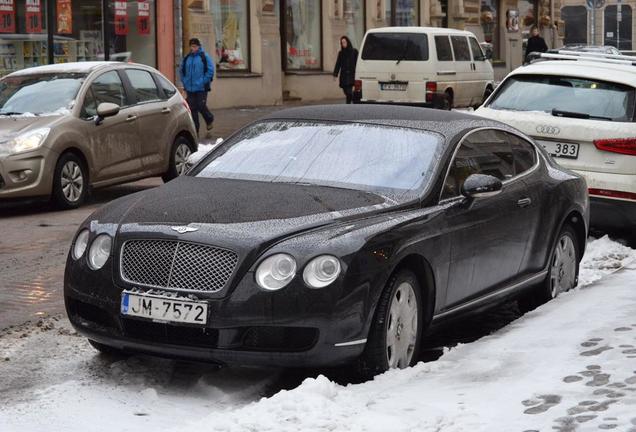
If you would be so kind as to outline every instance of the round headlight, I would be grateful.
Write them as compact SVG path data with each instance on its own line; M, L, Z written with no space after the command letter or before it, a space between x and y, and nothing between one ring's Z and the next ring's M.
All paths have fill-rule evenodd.
M90 265L92 269L97 270L103 267L110 255L111 249L112 241L111 237L105 234L101 234L94 239L91 245L88 256L88 260Z
M72 256L75 261L82 257L88 245L89 233L88 229L83 229L77 236L73 245L72 252Z
M308 286L312 288L322 288L327 286L337 279L341 271L341 267L339 259L330 255L323 255L315 258L307 264L303 273L303 279Z
M277 290L286 286L295 276L297 267L295 259L291 256L286 254L277 254L269 257L262 261L256 271L256 280L259 286L266 290Z

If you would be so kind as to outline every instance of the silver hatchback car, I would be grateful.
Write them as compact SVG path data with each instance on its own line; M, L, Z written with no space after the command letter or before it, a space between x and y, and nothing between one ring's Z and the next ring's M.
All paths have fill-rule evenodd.
M155 69L143 65L117 62L85 62L43 66L26 69L6 76L0 80L0 199L48 196L61 208L75 208L82 204L91 188L102 187L159 175L166 181L186 172L188 156L197 149L197 136L188 105L172 83Z

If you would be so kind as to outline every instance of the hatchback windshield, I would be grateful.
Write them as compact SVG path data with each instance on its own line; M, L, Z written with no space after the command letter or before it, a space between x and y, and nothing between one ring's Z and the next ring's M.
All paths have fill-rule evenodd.
M365 40L362 55L362 60L414 61L425 61L429 59L427 34L418 33L383 33L369 33Z
M632 121L634 113L634 89L630 87L619 84L593 80L560 76L520 75L509 78L505 83L503 88L489 105L492 109L522 111L536 111L575 114L581 118L602 119L617 121Z
M280 121L272 121L253 125L223 144L221 148L211 154L193 171L193 175L200 177L220 178L319 185L363 190L391 196L397 199L412 199L420 195L421 190L428 184L442 151L441 137L435 133L410 129L378 126L374 125Z
M17 115L24 114L36 114L34 115L61 113L70 108L86 75L74 73L55 74L22 75L4 78L0 83L0 115L5 114Z

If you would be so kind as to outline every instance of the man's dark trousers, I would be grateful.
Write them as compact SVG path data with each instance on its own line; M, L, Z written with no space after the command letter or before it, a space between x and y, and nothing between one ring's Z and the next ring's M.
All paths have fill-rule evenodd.
M199 113L202 115L207 125L210 125L214 121L214 117L207 107L207 92L203 91L199 92L187 93L187 102L191 110L193 119L197 132L199 131Z

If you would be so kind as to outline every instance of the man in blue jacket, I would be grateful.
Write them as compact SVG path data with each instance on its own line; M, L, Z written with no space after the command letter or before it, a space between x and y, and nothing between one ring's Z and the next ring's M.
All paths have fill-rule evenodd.
M195 126L197 131L199 130L199 113L202 115L207 125L208 133L212 128L214 117L207 107L207 95L210 90L210 86L215 73L215 68L210 56L205 52L198 38L193 38L189 40L190 52L183 60L180 69L180 75L181 81L187 94L187 101L190 107Z

